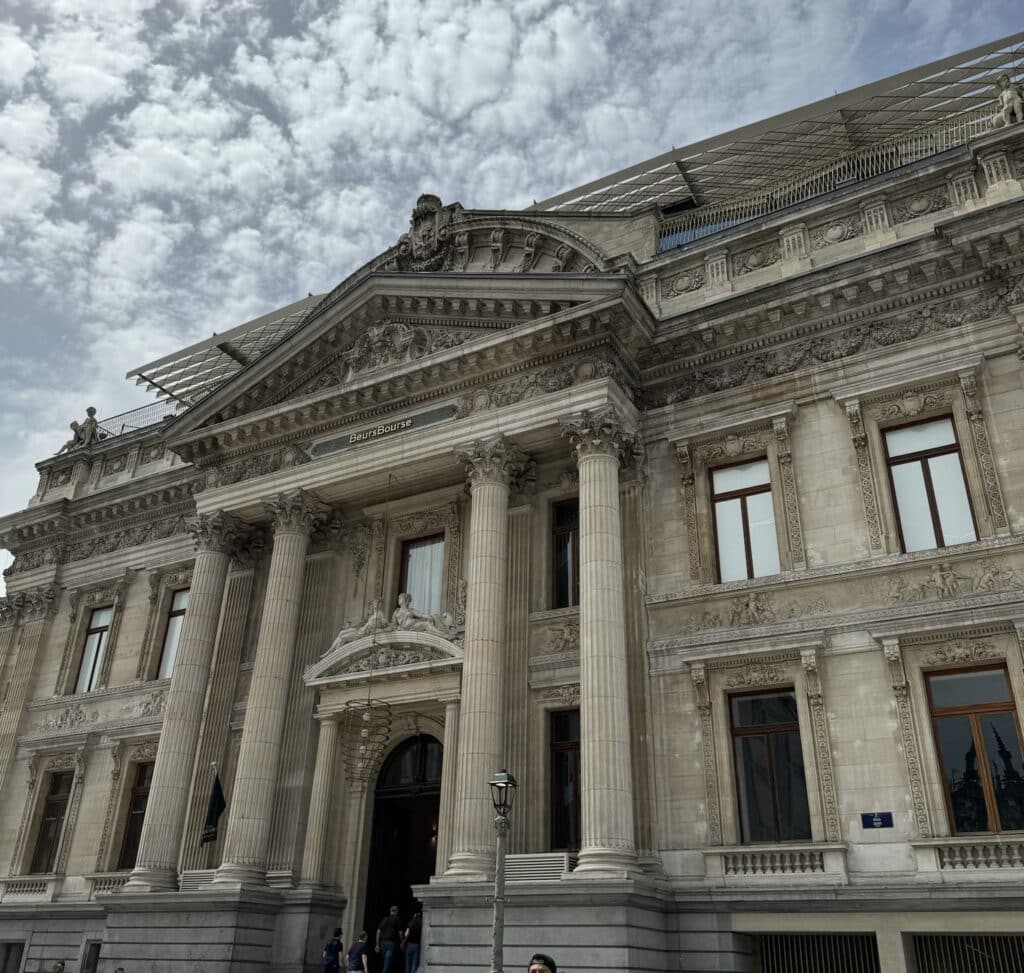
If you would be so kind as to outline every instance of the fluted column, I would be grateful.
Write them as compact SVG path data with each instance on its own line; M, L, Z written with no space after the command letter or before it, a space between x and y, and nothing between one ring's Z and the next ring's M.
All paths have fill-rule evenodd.
M581 787L582 840L577 872L622 873L636 868L628 691L619 480L620 457L631 438L614 410L605 408L562 422L563 431L575 447L579 469L580 563Z
M125 888L130 891L159 891L176 889L179 854L193 768L231 551L238 534L239 522L223 511L197 517L190 526L197 548L188 608L183 623L169 691L135 868Z
M506 632L507 524L510 480L522 471L527 457L501 435L456 451L458 458L467 466L471 492L466 620L462 677L462 695L452 850L447 875L469 879L484 879L493 873L494 859L493 813L488 785L491 776L503 767L503 704L502 681Z
M320 720L319 736L301 870L301 886L306 887L318 887L322 885L328 824L333 806L339 807L342 803L334 772L336 759L338 723L332 715Z
M438 838L436 851L435 874L443 874L447 867L452 844L453 816L456 794L456 774L459 730L460 700L457 696L440 700L445 704L445 715L440 803L438 818Z
M214 880L215 884L264 884L271 822L291 669L297 634L306 557L311 531L326 515L328 509L317 497L300 490L280 494L267 504L273 527L273 547L243 730L222 862Z

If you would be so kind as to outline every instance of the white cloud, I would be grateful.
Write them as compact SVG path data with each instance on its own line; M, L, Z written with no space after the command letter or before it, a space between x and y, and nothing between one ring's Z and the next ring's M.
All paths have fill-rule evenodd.
M0 89L15 91L20 90L29 74L36 67L37 59L35 51L14 26L0 23Z

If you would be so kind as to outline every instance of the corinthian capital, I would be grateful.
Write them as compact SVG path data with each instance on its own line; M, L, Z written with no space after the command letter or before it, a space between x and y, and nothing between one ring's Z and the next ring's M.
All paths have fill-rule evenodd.
M593 411L584 411L576 416L559 420L563 435L569 439L577 454L578 460L590 455L613 455L619 460L635 440L635 432L627 428L621 416L613 407L607 406Z
M291 491L282 492L264 503L270 516L274 532L293 532L310 534L325 521L331 512L331 507L314 494L299 489Z
M187 530L192 535L197 551L205 551L217 553L230 553L241 531L241 524L235 517L223 511L215 511L209 514L199 514L187 524Z
M522 450L500 434L488 440L479 440L467 446L455 449L456 458L466 466L469 479L473 485L483 482L508 485L522 475L530 462L529 458Z
M9 600L19 618L26 621L43 618L52 613L56 607L56 592L53 586L46 585L19 592L11 596Z

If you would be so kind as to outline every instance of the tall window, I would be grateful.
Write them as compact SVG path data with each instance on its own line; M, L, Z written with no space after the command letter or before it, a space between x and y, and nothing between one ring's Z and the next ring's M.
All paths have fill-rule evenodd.
M20 942L0 942L0 973L20 973L23 955L24 943Z
M189 599L189 589L174 591L166 624L160 663L158 671L158 679L168 678L172 673L177 653L180 636Z
M809 812L795 696L790 689L778 692L736 695L731 697L732 735L743 843L809 840L811 836Z
M444 570L444 534L406 541L402 546L400 590L411 595L413 609L431 614L441 613Z
M762 459L716 469L711 472L712 495L719 581L724 582L775 574L781 571L767 459Z
M577 850L580 846L580 713L578 709L550 713L551 817L551 850Z
M49 788L44 804L37 838L31 866L31 874L43 874L52 872L55 863L74 775L72 771L51 774Z
M952 418L944 417L884 431L887 459L897 511L899 528L904 551L910 552L963 543L976 540L977 535L966 485L964 470Z
M80 694L97 688L103 663L113 611L113 607L95 608L91 613L85 639L78 676L76 682L75 692Z
M118 862L118 869L129 869L135 866L139 846L144 818L147 807L154 766L152 762L136 764L136 773L129 804L121 850Z
M579 500L574 498L556 503L552 506L553 608L571 607L579 604Z
M1000 666L933 674L926 677L934 732L942 768L944 787L953 830L958 833L990 832L1024 830L1024 764L1020 729L1005 669Z

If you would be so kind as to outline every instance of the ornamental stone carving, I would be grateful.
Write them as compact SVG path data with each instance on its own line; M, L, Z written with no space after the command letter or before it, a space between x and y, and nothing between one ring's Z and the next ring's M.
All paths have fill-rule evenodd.
M559 420L563 436L569 439L572 446L580 460L592 455L613 455L619 460L635 440L635 432L627 427L617 410L610 406L595 410L585 410L577 416Z
M1019 85L1013 82L1008 74L1002 72L996 80L997 96L997 111L990 121L990 127L994 129L1024 122L1024 93Z
M890 607L935 599L947 599L965 595L1017 590L1024 588L1024 582L1017 573L996 558L985 558L974 564L956 569L947 562L933 564L927 570L927 575L919 582L910 582L905 574L890 578L883 582L880 594L887 598Z
M395 268L400 271L437 271L444 268L451 250L452 225L463 218L462 204L456 203L444 206L438 196L431 194L422 194L418 198L411 217L409 231L399 239L395 261Z
M390 629L390 621L382 608L382 601L378 598L373 598L371 602L367 614L360 622L343 628L335 637L326 654L328 654L341 646L364 636L370 635Z
M452 657L434 648L423 646L396 647L389 645L382 645L356 659L338 671L338 675L380 670L439 661L449 661Z
M541 234L537 232L532 232L527 234L524 241L522 257L516 268L517 272L524 273L532 270L539 256L541 239Z
M198 494L209 488L228 485L281 470L310 463L310 456L302 446L297 444L289 444L281 448L248 456L237 462L208 468L192 483L192 494Z
M750 663L730 673L726 678L726 685L731 688L750 686L757 687L775 685L785 682L787 677L786 671L783 667L757 663Z
M815 647L801 651L801 662L811 719L812 733L817 765L824 828L826 841L836 842L842 839L840 817L827 716L825 709L819 669L819 652Z
M973 373L964 372L960 374L960 383L971 433L980 468L986 504L993 528L998 532L1007 532L1009 527L1001 492L994 458L980 397L977 379Z
M466 466L468 478L473 486L482 483L499 483L507 486L522 475L527 468L529 458L522 450L503 435L500 434L488 440L479 440L467 446L454 449L459 462Z
M55 611L57 605L56 590L52 585L46 585L19 592L4 598L0 598L0 622L13 623L18 620L29 621L44 619Z
M580 626L579 618L571 618L556 624L548 631L546 649L551 653L562 653L579 650Z
M578 683L574 683L565 685L547 688L540 692L539 697L541 700L554 702L566 706L578 706L580 702L580 687Z
M497 228L491 231L490 240L490 268L494 270L498 269L504 261L508 250L508 231L503 228Z
M870 549L875 552L880 552L882 548L882 538L877 499L875 492L871 461L866 432L859 402L855 400L845 402L845 410L850 424L862 501L866 521Z
M703 663L694 663L689 667L696 698L696 704L701 726L701 746L708 832L708 844L713 846L722 845L721 808L718 779L718 770L711 699L708 688L706 668Z
M96 418L96 408L90 405L86 411L86 417L82 422L72 421L69 427L72 431L72 436L58 451L57 455L83 447L93 445L107 438L107 432L101 428L99 422Z
M391 630L396 631L404 631L433 633L449 639L454 635L453 626L453 618L447 614L429 614L421 612L414 607L411 594L403 592L398 597L398 605L392 614L391 621Z
M58 731L72 730L81 728L97 722L99 715L97 711L87 712L81 705L77 703L63 710L56 716L46 721L43 725L47 730Z
M316 495L300 489L292 491L283 492L266 501L264 505L271 519L274 533L304 533L308 535L328 518L332 509Z
M193 538L197 551L201 552L230 553L239 536L242 526L236 518L223 511L217 511L199 515L187 522L186 528Z
M965 638L960 638L937 648L926 657L925 664L929 666L961 665L1000 657L1004 655L993 643L984 641Z

